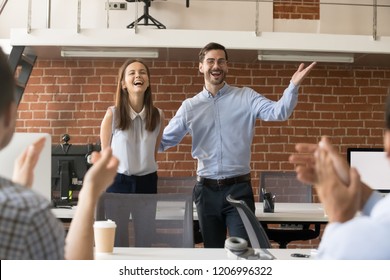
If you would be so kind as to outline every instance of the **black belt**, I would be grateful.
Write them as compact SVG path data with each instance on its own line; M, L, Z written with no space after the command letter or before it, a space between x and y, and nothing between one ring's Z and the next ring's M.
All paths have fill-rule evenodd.
M221 186L227 186L240 183L247 182L251 180L251 177L249 172L248 174L242 175L235 177L228 178L222 179L211 179L198 176L197 177L197 181L202 184L208 186L216 186L214 185Z

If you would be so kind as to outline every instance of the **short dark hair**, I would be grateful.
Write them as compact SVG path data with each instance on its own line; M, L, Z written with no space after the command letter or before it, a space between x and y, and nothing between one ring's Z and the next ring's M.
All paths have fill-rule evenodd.
M199 55L199 62L203 62L205 56L208 51L213 50L222 50L224 51L226 60L228 60L228 55L226 49L223 45L214 42L210 42L212 43L209 43L200 50Z
M1 116L4 112L5 108L7 108L10 104L11 103L15 101L15 81L14 76L9 66L7 57L0 47L0 103L0 114Z

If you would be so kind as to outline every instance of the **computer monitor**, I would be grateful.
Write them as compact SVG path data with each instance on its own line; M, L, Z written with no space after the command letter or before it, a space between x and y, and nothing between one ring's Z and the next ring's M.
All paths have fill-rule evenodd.
M73 204L77 204L78 196L77 196L82 186L85 174L91 165L89 159L90 154L94 151L100 151L100 145L87 144L85 145L76 145L65 143L66 144L54 145L52 146L51 167L51 178L53 194L53 199L54 205L64 203Z
M374 189L383 192L390 192L390 164L389 159L387 159L383 148L347 148L347 159L351 167L355 167L358 171L361 177L361 180L369 186Z

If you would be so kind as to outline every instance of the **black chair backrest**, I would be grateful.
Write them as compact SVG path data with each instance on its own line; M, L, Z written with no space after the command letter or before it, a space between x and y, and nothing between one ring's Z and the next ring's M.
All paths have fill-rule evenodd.
M249 238L252 248L259 249L266 249L271 248L271 244L264 230L254 214L251 209L247 206L245 202L241 200L236 200L229 195L228 195L226 199L233 206L237 209L240 216L243 222Z
M264 201L262 196L264 188L268 193L269 192L276 196L276 202L305 203L312 203L312 187L299 181L296 176L297 176L295 171L266 171L260 173L260 185L259 194L260 202Z
M130 246L141 247L185 247L189 248L194 246L193 229L193 208L192 195L175 193L169 194L132 194L110 193L104 193L100 199L96 211L96 220L103 220L110 219L116 222L117 228L115 238L115 247L126 247Z
M275 194L275 205L281 202L296 203L312 203L313 199L312 194L312 186L302 183L297 179L297 175L295 171L266 171L260 173L260 186L259 190L260 198L260 202L263 201L263 193L265 192ZM298 223L293 224L285 223L281 224L279 228L270 228L266 222L261 222L270 240L272 240L278 243L280 248L286 248L288 243L292 241L313 239L318 237L322 226L318 223L314 223L314 230L311 229L311 223Z
M169 177L159 176L158 179L158 192L161 193L188 193L192 194L193 190L194 187L197 181L195 176L187 176L173 177Z

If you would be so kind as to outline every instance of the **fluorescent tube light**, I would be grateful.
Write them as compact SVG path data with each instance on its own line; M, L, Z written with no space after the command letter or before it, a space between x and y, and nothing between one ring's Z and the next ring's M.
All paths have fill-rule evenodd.
M258 60L263 61L279 61L314 62L324 62L347 63L354 63L354 58L353 54L327 54L323 53L319 54L305 54L283 53L258 53Z
M108 58L158 58L159 54L157 50L131 50L127 51L119 50L117 51L113 50L107 51L109 50L95 50L97 51L89 50L61 50L61 57L85 57Z

